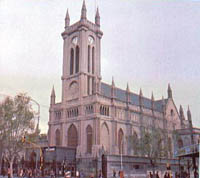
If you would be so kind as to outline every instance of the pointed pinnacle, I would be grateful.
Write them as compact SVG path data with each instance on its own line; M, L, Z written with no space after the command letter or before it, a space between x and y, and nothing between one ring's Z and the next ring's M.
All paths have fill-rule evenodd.
M86 19L86 14L87 10L86 9L85 0L83 2L81 13L81 19Z
M154 101L154 96L152 91L152 93L151 100Z
M129 87L129 85L127 81L127 86L126 91L129 92L130 92Z
M86 10L85 0L83 0L82 9L82 10Z
M142 89L140 87L140 94L138 95L143 96Z
M171 90L171 87L169 82L168 84L168 90L172 91Z
M114 77L112 75L112 86L115 87Z
M67 10L67 11L65 19L69 19L68 20L70 19L68 9Z
M99 12L99 8L97 7L96 13L95 17L100 17Z
M53 86L51 94L51 96L55 96L55 93L54 86Z

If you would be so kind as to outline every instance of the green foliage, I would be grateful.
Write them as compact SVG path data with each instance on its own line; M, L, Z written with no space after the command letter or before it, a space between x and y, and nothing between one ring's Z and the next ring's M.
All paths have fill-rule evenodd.
M136 138L134 135L129 138L129 143L131 144L134 151L134 153L136 149L137 154L141 155L142 156L148 157L152 166L155 166L157 158L166 157L167 155L168 147L163 145L165 145L165 134L163 130L159 128L151 128L153 129L147 130L143 129L139 138Z
M30 97L26 96L26 94L20 94L13 98L8 97L1 103L0 104L0 138L1 144L3 147L3 153L7 160L11 163L12 163L14 159L23 148L22 139L23 136L32 135L35 133L35 120L32 108L31 109Z

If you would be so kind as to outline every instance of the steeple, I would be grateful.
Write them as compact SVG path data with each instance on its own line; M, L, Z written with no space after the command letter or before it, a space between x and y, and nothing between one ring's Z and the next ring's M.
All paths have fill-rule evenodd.
M86 5L85 4L85 0L83 0L82 8L81 13L81 20L86 19L87 19L86 15L87 13Z
M154 96L152 91L151 100L152 101L154 102Z
M153 111L154 109L154 96L152 91L151 100L151 107Z
M190 109L188 105L187 116L187 118L189 122L190 128L194 127L192 125L192 119Z
M112 77L112 87L115 87L114 77Z
M112 99L115 98L115 86L114 77L112 77L112 81L111 90L111 95Z
M68 8L67 11L65 19L65 28L67 28L70 24L70 19L68 11Z
M55 103L55 97L56 99L55 93L54 86L53 86L51 94L51 103L49 104L54 105Z
M100 26L100 18L98 6L97 8L95 18L95 24L98 26Z
M140 87L140 94L139 92L140 97L143 96L142 89Z
M129 84L127 83L126 93L127 91L129 93L130 92L129 88Z
M184 114L183 110L182 105L180 105L179 112L181 119L185 120Z
M130 92L128 83L127 82L126 95L126 102L129 103L130 103Z
M168 84L168 98L172 98L172 91L170 85L171 84Z
M143 96L142 89L140 87L139 100L139 104L141 108L143 105Z

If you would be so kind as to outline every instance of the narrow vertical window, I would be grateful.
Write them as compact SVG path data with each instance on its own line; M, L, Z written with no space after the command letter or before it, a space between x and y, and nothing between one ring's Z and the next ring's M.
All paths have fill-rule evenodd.
M89 96L90 93L90 77L88 75L87 80L87 92Z
M88 125L86 129L87 139L87 153L92 153L92 129L90 125Z
M79 47L77 45L76 50L76 68L75 72L78 73L79 71Z
M88 72L90 72L90 46L88 46Z
M74 63L74 51L71 47L70 58L70 75L74 74L73 73Z
M95 88L94 76L93 78L92 76L92 94L94 94Z
M94 46L92 49L92 74L94 74L94 64L95 66L94 62L95 52Z

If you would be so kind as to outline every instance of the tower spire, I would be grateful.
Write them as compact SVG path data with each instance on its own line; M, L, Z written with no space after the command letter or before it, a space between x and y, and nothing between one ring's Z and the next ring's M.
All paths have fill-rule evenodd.
M115 87L114 77L112 77L112 87Z
M168 84L168 98L172 98L172 91L170 85L171 84Z
M114 97L115 99L115 86L114 77L112 77L112 83L111 88L111 92L112 102Z
M192 118L189 106L188 104L187 116L189 123L191 129L193 127L192 122Z
M154 101L154 96L152 91L151 100Z
M70 19L68 11L68 8L67 11L65 19L65 28L67 28L70 24Z
M127 81L127 86L126 90L129 94L130 91L128 82Z
M86 5L85 4L85 0L83 0L82 8L81 13L81 20L86 19L87 19L86 15L87 13Z
M95 24L98 26L100 26L100 21L99 8L97 7L95 18Z
M143 96L142 89L140 87L139 98L139 103L141 109L143 106Z
M142 89L140 87L140 91L139 95L142 96L143 96Z
M53 86L51 94L51 103L49 104L54 105L55 103L55 97L56 99L55 93L54 86Z

